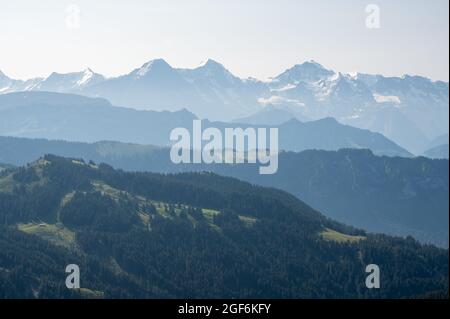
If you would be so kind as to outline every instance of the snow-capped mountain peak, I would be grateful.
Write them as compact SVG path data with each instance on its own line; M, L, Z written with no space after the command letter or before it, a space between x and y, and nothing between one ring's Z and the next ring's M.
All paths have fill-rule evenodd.
M244 80L234 75L219 62L209 59L199 66L192 69L172 68L164 59L155 59L148 62L127 74L119 77L106 79L88 68L80 72L63 74L53 73L45 79L35 79L24 81L10 79L0 71L0 94L28 90L33 90L75 93L106 98L116 105L155 110L177 110L184 106L200 117L215 120L228 120L239 117L244 118L261 110L262 106L270 104L296 111L303 118L316 120L325 117L333 117L342 123L382 133L413 152L422 151L428 140L448 132L449 82L435 81L419 76L405 75L401 77L356 73L346 74L328 69L313 60L294 65L277 76L265 82L249 78Z
M316 82L324 79L333 75L334 72L325 68L320 64L312 60L311 61L307 61L301 64L295 64L292 68L288 69L278 76L273 79L273 82L278 83L285 85L290 84L296 84L302 82Z
M134 70L132 73L138 77L142 77L146 76L146 75L154 72L156 73L163 72L171 70L173 70L171 66L163 59L159 58L160 59L155 59L148 62L144 64L138 69Z
M44 79L35 79L27 81L27 90L37 90L59 92L77 92L84 88L97 83L104 81L105 79L103 76L94 72L90 68L86 68L86 69L80 72L62 73L54 72Z
M217 76L221 77L225 75L226 76L230 76L234 79L236 77L220 63L212 59L208 59L208 60L192 71L198 71L195 73L201 73L204 75L212 77Z
M95 74L90 68L86 68L82 73L82 77L75 83L79 86L80 86L84 85L88 83L92 80L95 75Z
M324 66L316 61L311 59L311 60L303 62L303 63L299 65L305 68L313 68L326 70Z
M212 59L208 59L197 67L193 69L177 69L190 83L195 83L204 87L207 86L210 88L214 87L216 91L219 88L229 88L241 85L245 82L243 80L235 76L227 69L220 63Z
M10 89L11 83L11 79L5 75L1 70L0 72L0 94L8 92Z
M208 59L201 67L201 68L211 70L221 71L225 71L229 72L224 66L224 65L212 59Z

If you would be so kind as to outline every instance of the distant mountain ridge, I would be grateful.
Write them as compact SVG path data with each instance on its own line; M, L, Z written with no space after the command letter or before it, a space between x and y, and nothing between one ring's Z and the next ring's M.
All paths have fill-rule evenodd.
M439 136L435 139L427 146L428 149L436 147L442 145L449 144L449 134L444 134L440 136Z
M0 95L0 134L5 135L39 138L62 139L72 141L94 142L100 140L115 140L125 142L130 142L159 145L169 145L170 132L173 127L184 126L192 122L197 117L184 109L176 112L160 111L139 111L134 109L112 106L106 99L92 98L71 94L67 94L48 92L20 92Z
M60 156L82 158L86 161L92 160L98 163L106 163L115 167L131 171L149 171L165 173L174 173L196 171L210 171L223 175L230 176L256 184L278 188L287 191L333 218L371 231L403 236L411 235L423 242L431 243L448 248L448 160L432 160L425 158L395 158L375 156L368 150L306 151L300 153L282 152L279 156L279 170L275 175L267 176L259 175L257 165L246 164L238 165L199 165L187 164L175 165L170 160L169 149L147 145L127 144L115 142L100 142L92 144L4 137L0 137L0 162L9 163L18 166L31 162L47 154L54 154Z
M342 123L381 133L415 154L421 154L430 141L442 134L448 134L449 100L449 82L435 81L419 76L387 77L380 75L358 74L344 74L327 69L315 61L309 61L296 65L267 81L261 81L250 78L245 80L235 76L219 63L211 59L195 69L179 69L171 67L164 59L156 59L148 62L127 74L114 78L107 79L89 70L64 75L55 73L44 79L34 79L27 81L13 80L0 73L0 93L4 93L27 90L47 90L61 92L77 93L89 96L108 98L114 105L144 109L172 111L185 108L202 118L224 121L248 117L259 112L267 105L273 105L291 110L305 119L317 120L326 117L333 117Z
M90 98L78 95L46 92L19 92L0 95L0 135L33 138L61 139L70 141L91 142L106 140L163 146L167 146L173 143L169 140L171 130L180 126L192 131L193 120L198 117L186 110L182 110L174 112L140 111L134 109L112 106L107 100L98 98ZM412 156L407 151L378 133L343 125L332 119L328 118L304 123L296 120L291 120L276 126L279 130L279 147L284 150L301 151L307 149L313 149L336 150L342 148L367 148L380 155L397 156ZM247 124L204 121L202 123L203 128L214 127L221 129L238 127L243 128L260 127Z
M304 116L300 112L287 108L271 105L273 104L269 104L258 112L246 117L233 120L232 122L237 123L245 123L255 125L262 125L266 126L275 125L279 125L293 119L296 119L303 122L312 121Z
M432 141L428 144L426 149L424 150L423 155L427 157L439 159L448 159L449 157L449 134L443 134Z
M449 157L449 144L444 144L432 148L428 150L424 153L424 156L426 156L430 158L441 159L448 159Z
M15 80L8 77L0 71L0 93L8 93L22 91L49 91L63 93L76 93L82 91L84 88L106 80L104 76L94 72L89 68L79 72L67 73L64 74L55 72L51 73L47 78L35 78L24 81L22 80Z

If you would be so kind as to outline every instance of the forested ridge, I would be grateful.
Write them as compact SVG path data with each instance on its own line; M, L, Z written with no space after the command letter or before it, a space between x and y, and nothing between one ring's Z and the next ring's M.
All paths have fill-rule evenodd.
M114 169L108 165L47 155L42 159L20 168L8 167L0 172L0 298L41 298L52 297L114 298L369 298L448 297L448 250L420 244L411 238L404 239L372 234L332 221L291 195L279 190L257 186L211 173L162 174L129 172ZM72 263L80 265L82 290L70 290L65 287L65 266ZM365 285L365 266L374 263L380 266L382 288L369 290Z
M412 236L423 243L430 243L447 249L449 234L448 220L449 202L449 160L433 160L425 157L409 158L376 156L370 150L360 149L343 149L336 151L309 150L298 153L294 152L280 152L277 173L272 175L259 175L259 164L224 165L220 164L174 164L170 159L169 149L152 146L111 142L99 142L94 144L5 137L0 137L0 161L20 166L37 159L48 153L66 157L79 157L87 161L102 162L129 171L146 171L168 173L198 171L206 170L264 186L279 188L292 194L329 217L341 222L373 232L389 234L396 236Z

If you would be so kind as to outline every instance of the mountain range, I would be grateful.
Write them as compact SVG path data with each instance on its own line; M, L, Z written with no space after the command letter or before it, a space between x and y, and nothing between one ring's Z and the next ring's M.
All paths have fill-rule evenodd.
M88 69L84 71L66 74L53 73L46 78L31 79L27 81L13 80L0 72L0 94L28 90L40 90L80 94L88 96L106 98L116 105L148 110L165 110L174 111L185 108L200 117L212 120L226 121L254 116L269 106L291 112L301 121L332 117L345 124L381 133L414 154L422 154L431 140L443 134L448 134L449 103L447 82L435 81L419 76L387 77L380 75L356 74L344 74L327 69L315 61L310 61L299 64L264 82L253 78L243 79L235 76L217 61L209 60L195 69L180 69L171 67L164 59L156 59L146 63L127 74L113 78L106 78Z
M299 64L265 81L238 78L218 62L210 60L193 69L174 68L162 59L150 61L122 76L108 78L89 69L65 74L55 72L46 77L23 81L10 78L0 71L0 298L398 298L448 298L449 175L448 152L448 83L415 76L391 77L363 74L343 74L326 68L314 61ZM201 119L202 129L214 127L222 132L227 128L278 128L279 135L278 171L272 175L259 175L259 164L174 164L170 159L170 132L177 127L192 130L193 120ZM80 265L82 289L70 290L65 287L65 266L72 263ZM367 289L365 266L376 263L382 271L382 289Z
M107 140L164 146L170 145L170 133L172 129L182 127L191 130L195 115L186 110L172 112L164 111L141 111L129 108L112 106L107 100L99 98L90 98L73 94L68 94L48 92L20 92L0 95L0 135L37 138L59 139L71 141L92 142ZM412 156L407 151L378 133L343 125L331 118L325 118L320 120L303 123L295 119L290 120L277 126L279 130L279 148L286 150L299 151L307 149L313 149L336 150L342 148L370 148L374 153L391 156ZM235 123L213 122L203 119L202 124L203 128L212 127L220 129L239 127L260 127L246 124Z
M127 173L102 164L48 155L24 167L7 169L0 174L0 298L315 298L448 298L448 250L421 245L411 238L402 239L372 234L332 221L291 195L271 188L265 188L209 173L192 173L172 175L148 173ZM64 271L69 263L78 265L81 271L81 289L66 289ZM365 268L370 264L377 264L382 271L382 289L367 289Z
M425 152L424 155L430 158L441 159L448 159L449 157L449 144L445 144L443 145L437 146L430 149Z
M170 159L169 149L155 146L113 142L98 142L93 144L6 137L0 137L0 162L21 166L38 159L46 154L82 158L87 162L91 160L98 163L106 163L114 167L130 171L148 171L164 173L173 173L197 171L208 171L265 186L279 188L292 194L335 220L373 232L379 232L399 236L412 236L424 243L429 243L448 248L448 215L449 203L448 160L431 160L423 157L415 158L407 158L376 156L367 150L344 149L337 151L318 151L310 150L299 153L283 152L279 154L279 168L276 174L269 176L259 174L257 165L248 164L234 165L217 164L213 165L173 164Z
M448 159L449 157L449 134L445 134L440 136L435 139L429 144L427 149L425 150L423 154L428 157L432 158L443 159Z

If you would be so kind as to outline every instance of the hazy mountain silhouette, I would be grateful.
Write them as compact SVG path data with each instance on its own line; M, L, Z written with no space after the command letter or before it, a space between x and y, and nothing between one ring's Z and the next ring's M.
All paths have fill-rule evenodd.
M425 158L396 158L374 156L369 150L305 151L300 153L282 152L279 156L279 169L275 175L259 175L258 165L245 164L237 165L200 165L186 164L174 165L170 160L169 149L151 146L113 142L100 142L92 144L4 137L0 137L0 162L18 165L23 165L37 159L45 154L54 154L62 156L82 158L87 161L103 162L129 171L150 171L168 173L196 171L212 171L222 175L227 175L261 185L280 188L293 194L334 219L375 232L380 232L403 236L411 235L423 242L428 242L443 246L448 246L448 160L432 160Z
M437 146L430 149L424 152L424 156L426 156L430 158L439 159L448 159L449 157L449 144L442 144L444 145Z
M107 140L164 146L171 144L169 139L171 130L178 127L192 129L192 121L197 117L186 110L172 112L140 111L133 109L113 106L106 100L98 98L90 98L69 94L42 92L23 92L0 95L0 134L4 136L12 136L36 138L60 139L72 141L91 142ZM379 134L343 125L332 119L324 119L305 123L294 120L278 125L280 139L279 144L281 149L297 151L308 149L336 150L340 148L369 148L377 154L382 154L392 156L411 156L408 152ZM205 120L202 124L204 128L209 127L216 127L223 130L227 127L252 127L252 125L220 122L210 122Z
M54 73L45 79L33 79L26 81L14 80L0 73L0 94L26 90L46 90L62 92L77 93L90 96L107 98L115 105L150 110L165 110L174 111L185 108L200 117L215 121L228 121L245 118L250 122L254 121L250 117L265 115L257 115L266 105L273 105L281 109L290 110L302 121L332 117L345 124L381 133L414 154L422 154L432 140L443 134L448 134L449 102L449 87L447 82L435 81L419 76L387 77L380 75L358 74L344 74L327 69L315 61L310 61L295 65L267 81L260 81L252 78L244 79L235 76L217 61L210 60L195 69L179 69L171 67L164 59L156 59L148 62L127 74L114 78L106 78L89 70L65 74Z

